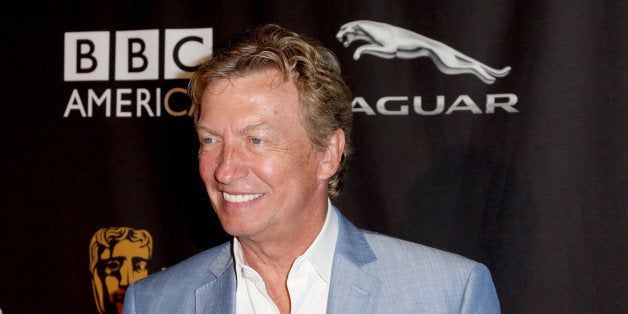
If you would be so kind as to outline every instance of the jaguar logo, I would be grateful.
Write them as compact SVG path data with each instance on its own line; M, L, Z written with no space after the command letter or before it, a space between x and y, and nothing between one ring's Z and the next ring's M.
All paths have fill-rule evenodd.
M363 55L371 55L382 58L389 59L397 58L406 59L429 57L440 71L449 75L466 74L472 74L487 84L493 84L497 77L504 77L512 70L508 66L501 69L492 68L440 42L399 27L384 23L364 20L345 23L335 36L346 47L357 41L364 41L368 43L357 47L352 58L357 61Z

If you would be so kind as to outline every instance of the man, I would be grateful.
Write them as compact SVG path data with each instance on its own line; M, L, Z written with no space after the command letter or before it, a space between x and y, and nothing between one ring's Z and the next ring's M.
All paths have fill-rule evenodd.
M126 289L132 282L148 276L147 264L152 254L152 237L146 230L123 227L100 228L93 236L90 243L90 271L92 275L92 285L95 300L99 313L121 313Z
M210 249L183 262L135 283L127 290L124 313L345 313L462 312L485 313L499 312L499 304L489 272L485 266L456 255L356 228L332 205L331 200L340 193L346 159L350 152L349 136L352 122L350 92L342 78L338 62L333 53L315 41L275 25L265 25L241 36L200 66L190 82L190 94L197 109L195 118L200 145L199 168L213 207L226 232L234 236L233 241Z

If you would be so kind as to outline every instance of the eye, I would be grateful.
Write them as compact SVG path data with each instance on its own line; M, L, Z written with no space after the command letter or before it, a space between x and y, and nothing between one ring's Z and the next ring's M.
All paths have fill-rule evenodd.
M251 143L256 144L261 144L262 142L263 141L259 138L251 138Z
M111 260L106 263L106 267L114 271L118 270L120 268L121 264L119 261L115 260Z
M135 259L134 262L133 267L135 272L141 272L146 270L147 266L147 261L142 259Z
M111 275L119 271L122 263L120 261L116 260L106 260L104 264L104 270L107 275Z
M214 139L212 138L201 138L200 141L202 144L210 144L214 142Z

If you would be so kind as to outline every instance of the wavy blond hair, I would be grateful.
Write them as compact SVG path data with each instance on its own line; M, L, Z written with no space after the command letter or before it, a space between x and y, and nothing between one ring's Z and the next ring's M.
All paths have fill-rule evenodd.
M345 146L338 171L328 181L328 193L331 199L337 197L343 189L343 180L347 159L352 151L350 136L352 125L351 93L342 76L339 62L334 53L312 38L298 34L275 24L267 24L244 33L230 42L223 48L215 52L208 60L201 64L191 79L188 88L188 93L192 100L192 111L196 123L200 115L200 103L205 87L217 80L240 76L268 69L275 69L281 72L283 82L293 80L298 90L301 109L300 113L310 140L316 148L323 148L327 139L338 129L343 129L345 136Z

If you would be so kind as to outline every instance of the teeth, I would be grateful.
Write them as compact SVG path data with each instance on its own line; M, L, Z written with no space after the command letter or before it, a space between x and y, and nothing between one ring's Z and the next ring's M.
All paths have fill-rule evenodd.
M250 201L260 197L264 194L260 193L254 194L233 195L223 192L223 196L224 200L229 201L227 202L241 203Z

